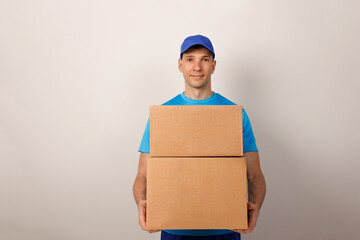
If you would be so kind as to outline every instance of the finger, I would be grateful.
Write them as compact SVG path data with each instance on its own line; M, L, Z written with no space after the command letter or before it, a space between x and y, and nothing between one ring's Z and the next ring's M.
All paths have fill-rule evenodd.
M231 229L231 230L242 234L246 232L245 231L244 229Z
M249 213L248 218L248 228L252 227L252 226L254 223L255 217L253 213L254 212L249 212L248 215Z
M138 203L139 209L142 208L146 208L146 202L147 204L146 200L140 200L139 205Z
M253 229L252 228L249 228L245 229L238 229L237 233L238 232L242 234L246 234L252 232Z
M247 229L242 230L242 232L240 233L246 234L247 233L251 233L254 229L256 225L256 221L254 222L249 222L248 227Z
M142 229L145 230L146 230L146 213L145 208L141 207L141 209L139 209L139 223Z
M255 217L251 218L249 222L248 227L246 230L247 234L248 233L252 232L256 225L256 219L253 218Z
M143 230L146 230L146 224L144 215L141 213L139 215L139 224Z
M258 211L258 206L256 204L249 202L247 204L248 211Z
M257 212L253 211L249 212L249 224L248 222L249 228L254 228L256 225L257 220L258 216Z

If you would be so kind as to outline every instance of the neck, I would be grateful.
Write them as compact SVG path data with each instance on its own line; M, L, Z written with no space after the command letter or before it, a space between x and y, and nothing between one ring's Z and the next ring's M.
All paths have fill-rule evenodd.
M198 100L202 100L210 97L213 95L213 91L211 89L211 82L200 88L196 88L192 87L185 82L185 88L184 95L187 97L191 99Z
M189 98L191 99L198 100L202 100L211 97L213 95L213 91L210 89L205 89L187 88L185 87L184 95Z

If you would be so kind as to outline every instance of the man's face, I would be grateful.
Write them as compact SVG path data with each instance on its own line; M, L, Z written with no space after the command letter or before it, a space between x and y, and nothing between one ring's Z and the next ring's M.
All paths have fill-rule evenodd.
M204 48L198 48L187 51L183 53L182 59L179 59L178 64L179 69L183 74L185 80L185 84L193 88L201 89L206 87L211 80L211 76L215 70L216 62L213 58L211 53L208 49Z

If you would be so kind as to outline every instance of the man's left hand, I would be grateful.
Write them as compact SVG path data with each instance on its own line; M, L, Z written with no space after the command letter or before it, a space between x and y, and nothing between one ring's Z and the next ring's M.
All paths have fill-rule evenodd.
M243 234L249 233L253 231L256 225L256 224L260 209L258 205L250 202L247 203L248 213L248 228L246 229L230 229L233 231Z

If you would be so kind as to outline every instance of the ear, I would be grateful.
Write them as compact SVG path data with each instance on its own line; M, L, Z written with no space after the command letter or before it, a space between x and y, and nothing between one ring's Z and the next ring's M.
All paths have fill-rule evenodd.
M178 68L180 72L183 72L182 65L182 61L179 57L178 62Z
M216 60L214 60L212 64L212 73L214 73L216 65Z

